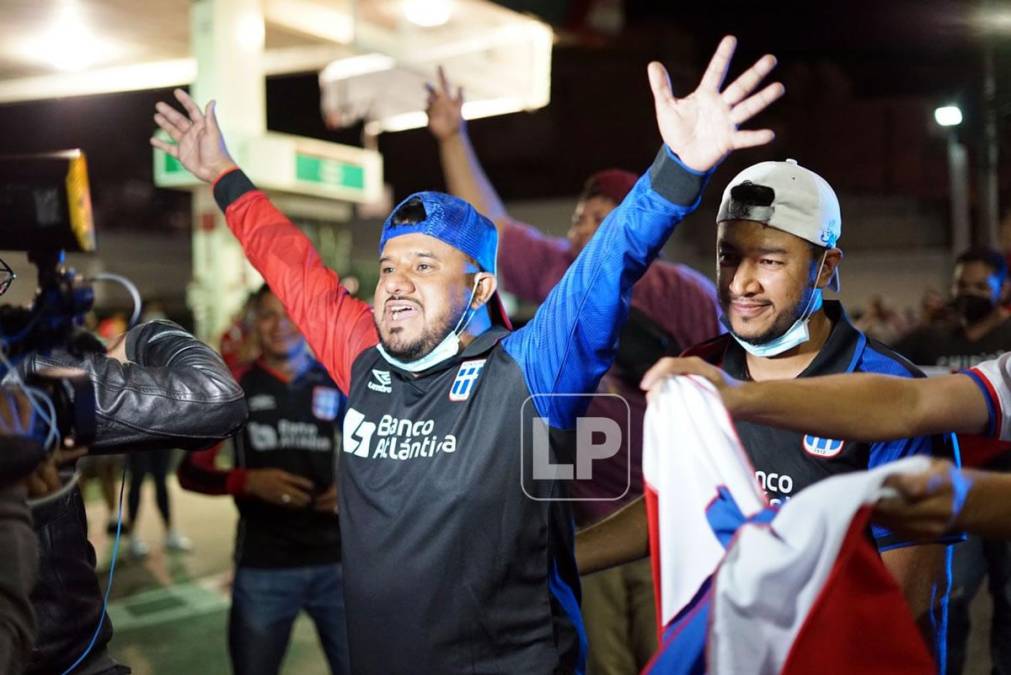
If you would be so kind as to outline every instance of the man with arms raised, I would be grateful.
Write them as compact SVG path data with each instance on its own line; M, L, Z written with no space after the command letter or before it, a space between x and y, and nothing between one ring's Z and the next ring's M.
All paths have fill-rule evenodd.
M603 519L642 494L642 422L647 402L638 385L646 370L662 356L676 354L719 333L719 313L714 284L693 269L656 259L632 289L629 317L620 335L615 361L599 383L598 392L619 395L595 397L589 406L587 415L614 420L627 436L630 449L594 463L592 479L571 482L572 511L578 528ZM606 218L632 189L637 176L621 169L602 170L589 177L575 206L566 237L551 237L511 217L485 172L470 141L463 113L463 92L454 93L441 67L437 87L429 86L428 113L429 129L437 140L445 178L451 193L464 199L496 223L499 233L499 277L503 289L530 303L542 303ZM642 670L655 653L657 634L649 560L639 560L582 578L583 614L589 641L588 670L595 675L619 675Z
M664 67L655 63L648 68L664 147L653 166L610 217L526 327L510 334L495 288L497 234L494 225L462 200L435 192L416 193L399 204L383 226L374 309L348 295L302 233L231 163L210 104L203 113L183 91L176 92L188 116L160 103L156 120L176 144L152 140L198 177L215 183L215 195L235 235L348 399L340 477L340 518L351 667L355 673L581 673L586 660L570 521L556 480L533 481L531 495L521 483L522 452L533 435L572 429L581 411L578 397L553 395L591 392L610 363L632 287L680 220L696 205L708 173L732 150L770 142L772 131L740 131L736 128L782 94L781 84L750 94L776 61L766 56L723 91L719 91L734 48L733 38L725 38L695 93L675 100Z

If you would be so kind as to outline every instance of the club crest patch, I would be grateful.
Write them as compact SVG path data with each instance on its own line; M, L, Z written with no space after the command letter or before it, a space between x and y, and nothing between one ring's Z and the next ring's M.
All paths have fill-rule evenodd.
M333 421L337 417L340 406L340 394L338 390L330 387L317 386L313 389L312 410L315 417L320 420L327 421Z
M809 435L805 435L803 439L803 448L809 454L821 458L831 458L839 455L845 445L845 441L833 439L827 439Z
M461 364L451 387L449 395L449 399L456 402L465 401L469 398L475 384L482 370L486 360L482 359L480 360L466 361Z

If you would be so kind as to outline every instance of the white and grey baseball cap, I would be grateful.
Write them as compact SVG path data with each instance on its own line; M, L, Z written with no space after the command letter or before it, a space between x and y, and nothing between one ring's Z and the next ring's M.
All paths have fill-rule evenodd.
M835 247L841 235L841 214L838 200L830 185L821 176L801 166L793 158L782 162L776 161L763 162L752 166L735 176L724 191L716 223L732 220L751 220L766 224L822 247ZM829 283L831 290L839 291L838 268Z

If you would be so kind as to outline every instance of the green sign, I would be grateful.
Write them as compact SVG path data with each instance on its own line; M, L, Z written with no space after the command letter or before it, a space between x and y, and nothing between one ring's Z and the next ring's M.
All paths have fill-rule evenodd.
M357 190L364 190L365 184L365 170L363 166L301 153L296 153L296 179L304 182L341 187Z
M163 153L164 157L164 162L163 167L165 174L172 174L185 173L186 169L182 165L176 158L167 153Z

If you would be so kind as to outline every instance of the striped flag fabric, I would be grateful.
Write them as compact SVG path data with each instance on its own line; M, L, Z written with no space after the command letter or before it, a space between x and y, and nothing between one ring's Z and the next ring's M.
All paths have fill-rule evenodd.
M871 506L882 495L884 479L895 473L925 470L929 460L916 456L868 471L835 476L806 489L778 509L768 505L729 416L712 385L701 378L688 376L669 379L651 396L644 423L643 470L661 649L643 672L651 675L856 673L876 675L935 673L938 669L899 588L883 564L868 531Z

